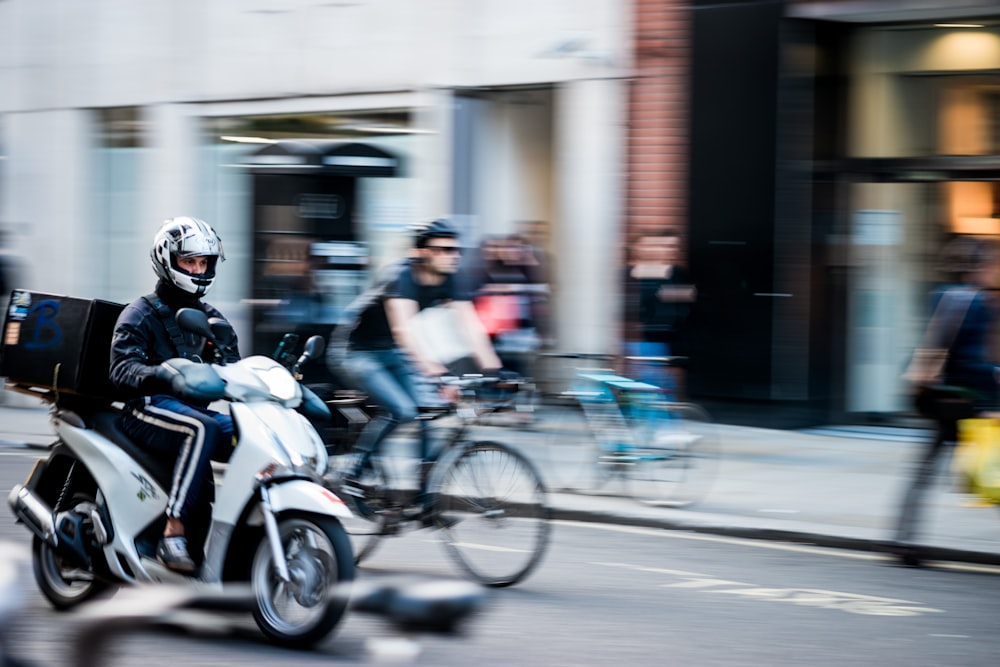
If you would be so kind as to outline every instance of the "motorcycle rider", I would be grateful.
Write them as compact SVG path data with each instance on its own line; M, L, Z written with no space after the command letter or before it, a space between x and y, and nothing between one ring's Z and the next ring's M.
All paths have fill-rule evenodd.
M154 292L136 299L123 310L116 323L111 346L110 378L112 382L128 396L123 418L123 429L133 440L146 446L151 452L175 458L171 489L166 510L166 526L156 549L157 558L169 569L188 574L195 572L196 564L189 553L185 527L199 500L199 492L211 472L211 460L227 461L232 449L233 425L229 415L208 409L207 405L172 395L169 376L160 366L161 362L178 357L211 361L202 338L178 327L175 316L179 308L197 308L211 318L225 319L217 309L201 300L214 283L218 263L225 260L221 240L211 226L197 218L182 216L166 220L155 234L150 254L153 269L158 278ZM240 359L235 335L222 346L222 358L226 364Z
M416 373L434 378L450 371L417 343L413 328L414 317L424 309L442 305L452 308L456 314L456 325L470 345L472 356L484 371L500 372L502 365L472 304L470 294L461 285L457 275L461 250L457 232L447 220L436 220L419 228L414 235L414 255L393 267L370 289L355 299L331 337L327 360L335 374L342 371L383 410L366 425L355 447L356 459L341 487L341 492L359 499L362 514L365 488L359 481L377 447L400 425L416 419L420 402L416 381ZM420 454L426 461L428 451Z

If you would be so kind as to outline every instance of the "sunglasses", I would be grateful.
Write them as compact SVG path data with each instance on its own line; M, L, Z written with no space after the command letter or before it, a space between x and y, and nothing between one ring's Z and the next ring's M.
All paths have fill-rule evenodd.
M462 248L457 246L442 246L430 245L425 247L437 254L462 254Z

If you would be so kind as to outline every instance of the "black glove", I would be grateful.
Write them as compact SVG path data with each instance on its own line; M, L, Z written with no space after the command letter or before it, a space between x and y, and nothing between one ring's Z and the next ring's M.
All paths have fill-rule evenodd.
M173 394L171 382L173 376L161 366L157 366L148 374L143 377L139 384L139 390L143 395L166 394Z

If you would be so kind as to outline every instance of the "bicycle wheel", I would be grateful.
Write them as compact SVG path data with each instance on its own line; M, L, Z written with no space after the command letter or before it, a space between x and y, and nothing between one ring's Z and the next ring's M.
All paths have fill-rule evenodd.
M536 460L547 487L554 491L578 491L592 488L594 442L584 413L578 402L566 402L543 404L535 411L535 430L543 435L539 441L540 449Z
M634 460L629 476L629 492L636 499L656 506L682 507L695 503L706 495L715 479L721 458L721 445L716 431L707 413L697 405L686 403L660 402L647 406L636 414L633 425L635 449L631 454Z
M332 490L347 503L355 516L342 521L352 547L355 564L359 564L371 555L387 531L388 501L383 494L388 484L385 470L379 457L372 457L371 466L367 468L358 481L359 485L366 489L366 497L362 499L351 496L342 492L340 487L345 472L342 467L335 476L336 481ZM353 462L354 456L348 456L346 460Z
M545 486L534 467L523 455L503 444L484 441L463 446L461 453L453 459L449 458L433 484L435 520L443 535L446 549L457 565L474 579L487 586L498 587L510 586L522 580L538 565L547 547L550 528Z

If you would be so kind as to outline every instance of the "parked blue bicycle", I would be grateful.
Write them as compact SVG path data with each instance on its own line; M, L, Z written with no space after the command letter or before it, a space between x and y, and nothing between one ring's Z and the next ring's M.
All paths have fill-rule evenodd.
M721 453L718 435L707 413L695 403L675 401L670 390L617 373L613 369L594 365L575 368L570 388L558 394L556 402L540 412L540 425L548 434L545 451L552 488L585 492L625 495L652 505L682 507L703 499L715 478ZM685 362L681 357L628 357L627 361L675 367ZM553 357L606 364L614 359L603 355L560 354Z

